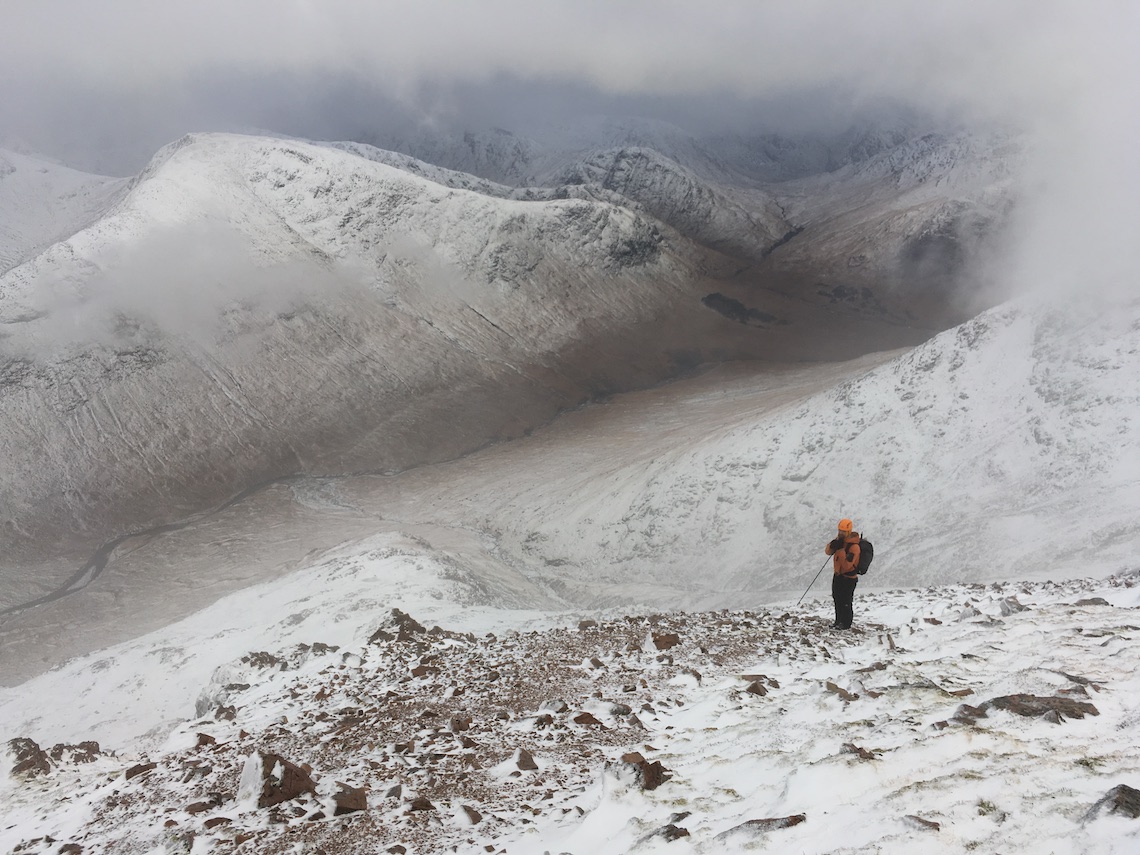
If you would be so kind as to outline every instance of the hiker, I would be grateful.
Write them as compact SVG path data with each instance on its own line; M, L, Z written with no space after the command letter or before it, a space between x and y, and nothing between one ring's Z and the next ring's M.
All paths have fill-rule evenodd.
M858 567L860 555L860 535L853 531L853 522L849 519L842 519L838 525L838 536L826 545L825 553L833 557L833 573L832 592L835 610L835 621L831 628L847 630L851 628L853 617L853 598L858 579Z

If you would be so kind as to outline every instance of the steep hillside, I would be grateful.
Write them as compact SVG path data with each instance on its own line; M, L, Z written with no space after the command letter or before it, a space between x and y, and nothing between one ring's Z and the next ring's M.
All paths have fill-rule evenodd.
M49 245L74 233L98 216L125 187L127 180L82 173L51 162L0 149L0 274L10 269Z
M649 213L694 240L734 256L758 261L794 230L777 205L757 191L750 194L746 205L715 185L702 181L697 175L649 148L622 148L595 153L563 169L555 178L557 184L583 185L593 184L638 203Z
M774 134L696 135L666 123L648 120L592 118L570 126L549 128L527 140L504 131L392 139L391 146L433 163L471 171L504 184L599 187L633 200L654 216L700 242L730 254L743 262L735 281L726 285L722 294L732 301L728 316L744 320L772 290L822 310L943 329L966 319L1001 299L981 286L986 265L997 248L1015 196L1015 182L1022 160L1019 138L1004 132L929 131L912 116L879 124L861 123L839 132L779 136Z
M824 358L848 355L865 345L858 331L822 350L808 342L818 320L789 299L773 297L748 325L708 308L726 261L639 211L590 198L525 201L453 188L347 151L280 140L205 134L169 146L98 221L0 277L0 311L7 359L0 387L0 436L11 453L0 470L11 542L7 560L24 561L80 537L66 564L118 534L208 508L253 486L284 475L387 471L454 457L491 442L524 433L562 409L611 392L650 384L706 361L745 358ZM867 335L902 344L924 333L888 324L868 327Z
M1135 567L1135 508L1140 500L1140 361L1140 304L1108 311L1001 306L903 355L818 392L821 376L796 375L693 385L670 400L576 416L556 430L434 470L397 479L346 483L341 488L346 502L384 509L403 524L446 523L482 531L500 562L569 602L602 605L629 602L717 607L754 601L806 587L824 560L823 545L839 517L850 515L879 548L870 585L921 585L946 581L1058 576Z
M874 155L831 172L777 185L772 189L788 218L802 228L795 238L774 250L755 271L752 282L852 313L867 315L897 314L905 318L961 322L990 305L996 295L987 288L986 266L997 250L1016 195L1016 178L1022 156L1017 140L1004 135L929 134L883 148Z

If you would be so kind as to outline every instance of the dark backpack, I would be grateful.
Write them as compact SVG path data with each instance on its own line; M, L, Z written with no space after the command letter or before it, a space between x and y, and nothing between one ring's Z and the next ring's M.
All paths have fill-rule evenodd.
M874 549L872 543L868 540L864 538L860 538L860 553L856 571L860 575L866 574L873 559L874 555Z

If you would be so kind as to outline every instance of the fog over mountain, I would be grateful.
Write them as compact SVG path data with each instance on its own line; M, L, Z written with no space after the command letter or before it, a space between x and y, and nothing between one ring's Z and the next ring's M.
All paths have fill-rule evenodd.
M1135 852L1140 766L1128 738L1140 717L1131 655L1140 549L1140 173L1133 148L1140 133L1140 6L1128 0L953 2L803 0L794 4L488 0L484 3L9 1L0 28L0 809L0 848L17 852L386 851L840 851L1054 851ZM826 542L844 516L874 545L875 561L859 584L852 629L830 627Z

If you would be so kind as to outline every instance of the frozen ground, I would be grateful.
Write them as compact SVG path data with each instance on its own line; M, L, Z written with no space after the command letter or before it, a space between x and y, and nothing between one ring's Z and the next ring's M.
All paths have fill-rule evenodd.
M4 763L0 768L0 847L12 852L375 852L614 853L637 852L974 852L1131 853L1140 839L1127 797L1096 807L1113 788L1140 784L1134 737L1140 714L1136 573L1060 583L1004 583L858 593L856 632L830 632L828 600L710 613L536 613L459 608L471 585L407 539L380 536L357 551L335 554L280 581L243 591L176 625L81 659L0 696ZM274 756L305 767L305 788L271 806L260 774L281 768ZM389 612L397 604L423 623L417 626ZM16 772L18 756L34 760Z

